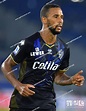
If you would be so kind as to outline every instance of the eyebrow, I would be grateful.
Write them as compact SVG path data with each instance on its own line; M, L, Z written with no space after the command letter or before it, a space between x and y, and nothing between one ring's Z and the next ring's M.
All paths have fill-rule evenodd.
M59 14L55 14L52 16L59 16ZM64 15L62 13L61 17L64 18Z

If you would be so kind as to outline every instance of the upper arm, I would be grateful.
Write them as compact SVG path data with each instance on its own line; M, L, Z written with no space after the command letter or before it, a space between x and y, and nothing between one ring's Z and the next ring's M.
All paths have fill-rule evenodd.
M29 51L29 47L27 46L26 41L24 39L23 44L22 41L20 43L19 45L17 45L17 47L14 49L14 51L11 53L11 57L13 61L15 62L16 64L21 63L26 57L27 56L27 50ZM28 48L28 49L27 48Z
M2 62L1 69L4 70L10 68L11 68L16 65L16 64L11 57L11 55L9 55L3 63Z
M22 43L21 41L20 43L14 50L7 58L2 64L2 68L10 68L16 65L17 64L22 62L26 57L27 52L26 51L26 47L27 49L25 42Z

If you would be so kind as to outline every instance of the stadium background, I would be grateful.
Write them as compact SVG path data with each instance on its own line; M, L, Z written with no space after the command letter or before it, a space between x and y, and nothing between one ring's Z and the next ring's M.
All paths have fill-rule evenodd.
M2 0L0 0L0 65L4 60L11 52L15 47L11 48L9 47L16 43L20 41L22 39L34 33L35 32L40 30L42 25L41 26L40 15L40 10L43 5L50 1L51 0L9 0L2 2L1 4ZM73 64L75 64L75 66L70 68L68 72L66 73L70 76L82 69L84 71L83 74L85 77L86 79L86 27L86 2L85 0L82 2L73 2L70 0L56 0L52 3L56 3L60 5L63 11L64 15L64 24L63 29L60 35L59 36L66 42L67 42L81 35L83 37L69 44L69 46L71 50L70 65ZM73 86L56 86L55 84L55 89L57 96L57 101L56 103L58 111L85 111L86 109L86 90L85 85L86 87L86 81L85 84L81 87ZM4 109L6 109L5 111L7 111L7 106L8 108L9 101L13 88L10 83L6 80L0 69L0 111L4 111ZM15 19L24 14L28 12L32 12L31 13L24 17L18 20L15 20ZM73 90L72 92L66 95L62 95L69 91ZM82 108L79 104L79 99L81 105L83 101L84 103L83 107ZM69 101L71 101L72 102L70 106ZM18 74L17 70L16 72L15 70L16 75Z

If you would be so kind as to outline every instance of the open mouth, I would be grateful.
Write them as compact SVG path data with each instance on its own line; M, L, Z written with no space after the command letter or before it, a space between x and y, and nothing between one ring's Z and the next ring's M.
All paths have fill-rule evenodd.
M62 29L62 25L57 25L56 28L60 30Z

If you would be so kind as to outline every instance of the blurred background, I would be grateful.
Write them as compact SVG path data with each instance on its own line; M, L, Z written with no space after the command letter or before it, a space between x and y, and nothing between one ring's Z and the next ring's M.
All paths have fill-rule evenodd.
M51 1L49 0L0 0L0 67L1 65L1 64L9 54L13 51L15 47L10 48L13 45L26 37L27 37L40 30L42 25L40 19L40 10L42 6ZM82 36L81 38L69 44L69 45L71 52L70 61L70 65L74 64L74 67L71 67L67 72L68 75L71 76L78 72L78 71L82 69L84 72L83 71L83 75L86 79L86 26L86 0L81 0L81 2L75 2L72 0L52 0L54 4L55 3L60 5L63 11L64 15L64 24L63 29L60 35L58 36L61 38L66 42L68 42L71 40L80 36ZM73 86L75 85L69 86L64 86L54 85L55 87L56 94L57 100L56 104L57 108L57 111L85 111L86 109L86 81L82 87ZM6 79L0 69L0 111L7 111L11 94L12 94L13 88L13 87ZM18 18L26 13L26 16L25 16L20 19L16 19ZM15 71L15 75L18 75L18 73L19 72ZM31 12L30 14L27 12ZM75 0L76 1L78 1L79 0Z

